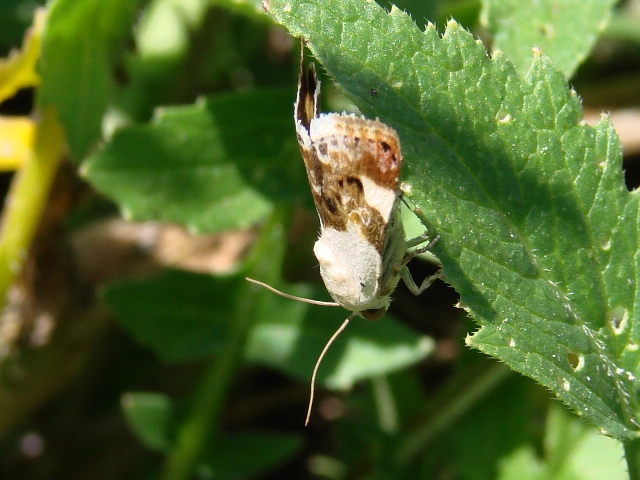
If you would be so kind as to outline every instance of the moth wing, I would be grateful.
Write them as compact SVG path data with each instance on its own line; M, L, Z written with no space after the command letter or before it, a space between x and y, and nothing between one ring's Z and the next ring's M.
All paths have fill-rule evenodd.
M320 85L313 66L306 70L304 64L303 51L301 47L300 73L295 108L296 131L315 205L323 228L333 228L339 231L351 231L360 235L375 247L382 257L384 253L387 227L392 220L398 201L398 180L402 161L399 142L396 132L381 122L368 120L354 115L336 114L318 114Z
M398 202L398 180L402 161L397 133L383 123L345 114L323 114L311 121L310 134L313 156L317 161L322 174L319 178L319 193L316 203L323 227L329 227L341 231L352 231L359 234L383 255L387 228Z
M321 213L323 206L321 198L322 192L322 186L325 182L322 167L310 136L310 126L313 120L317 117L319 100L320 83L317 79L315 69L312 65L307 71L304 64L303 48L301 44L301 53L299 78L297 95L294 110L294 116L297 137L317 212L319 213L321 222L323 221Z

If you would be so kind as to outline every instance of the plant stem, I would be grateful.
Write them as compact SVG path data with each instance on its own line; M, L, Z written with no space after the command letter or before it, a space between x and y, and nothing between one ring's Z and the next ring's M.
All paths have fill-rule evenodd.
M640 439L635 439L624 442L624 448L626 461L630 480L640 480Z
M389 382L387 375L379 375L371 378L374 398L378 414L378 419L381 430L390 435L398 432L399 424L397 408Z
M164 466L163 479L168 480L187 480L191 478L207 442L212 434L218 430L218 422L228 389L246 340L246 328L245 332L234 336L229 346L218 356L212 360L205 373L195 397L194 404L189 416L179 430L175 445Z
M2 219L2 229L0 233L0 309L5 306L7 292L22 268L41 218L64 148L64 134L59 124L53 107L44 107L40 112L41 117L36 127L35 143L30 157L14 178L8 194Z
M438 407L431 410L438 412L429 417L426 422L407 432L405 441L401 443L396 453L396 461L401 465L406 465L410 462L431 442L443 431L466 413L474 405L481 399L504 381L513 372L503 364L496 363L479 373L473 371L473 375L465 376L463 386L456 389L455 394L450 394L445 398L438 402Z
M187 480L191 479L211 438L219 433L219 420L230 385L245 350L245 346L254 321L257 296L250 293L253 288L247 281L247 287L238 295L237 312L230 324L230 341L226 348L211 361L195 394L192 408L186 420L179 428L175 445L165 462L162 474L163 480ZM284 245L281 214L275 213L262 231L261 237L255 247L252 255L257 263L251 270L258 270L264 268L263 263L282 260L273 251L275 245Z

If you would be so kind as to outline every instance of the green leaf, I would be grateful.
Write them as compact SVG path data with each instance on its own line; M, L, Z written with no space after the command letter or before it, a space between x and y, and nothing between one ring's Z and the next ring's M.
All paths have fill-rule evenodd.
M546 472L542 463L536 456L535 450L530 444L517 449L499 463L499 474L496 476L497 480L548 480L546 476Z
M494 50L502 50L520 72L524 73L532 61L532 48L537 47L555 62L557 67L569 78L589 54L598 37L604 30L609 20L612 8L618 2L613 0L483 0L482 21L494 37Z
M112 72L117 54L122 51L122 45L130 31L133 21L138 13L138 1L118 0L107 2L99 0L58 0L51 3L43 37L40 71L42 82L37 98L40 108L52 103L57 107L60 119L64 126L72 155L77 160L81 160L100 137L103 115L114 86Z
M182 362L194 360L218 351L225 346L228 340L229 322L233 317L238 299L238 292L245 279L237 277L214 277L186 272L170 270L155 278L137 281L129 281L111 285L105 290L105 298L118 317L120 322L138 342L152 349L166 362Z
M624 460L624 452L621 443L614 439L599 434L596 430L590 429L582 439L580 443L577 444L572 456L568 460L566 468L577 478L581 480L597 480L605 478L612 480L626 480L630 476Z
M623 458L623 450L620 442L604 436L568 414L562 406L557 404L551 404L546 421L544 458L537 458L534 446L528 445L516 450L500 462L498 480L596 480L605 478L609 480L623 480L629 478Z
M0 57L0 103L14 96L19 89L32 88L39 84L40 79L35 70L36 63L40 55L42 30L45 19L44 11L41 10L34 16L32 25L26 33L22 43L22 47L19 51L15 51L5 59Z
M452 21L442 38L431 25L421 32L408 16L395 9L388 13L373 3L355 0L313 1L270 0L270 13L296 36L304 36L317 58L367 116L380 118L398 131L403 146L405 178L431 232L442 235L433 251L443 263L445 277L461 294L461 303L481 327L466 343L504 361L512 368L537 380L602 432L622 440L639 436L635 393L640 355L636 317L637 294L638 194L628 192L623 181L619 141L606 117L595 128L583 124L580 100L548 59L538 54L524 79L501 54L489 59L482 45Z
M202 478L214 478L222 480L234 480L254 478L259 473L275 467L298 452L303 445L302 438L298 435L289 434L243 433L244 434L225 435L213 442L206 452L202 461L203 465L199 469Z
M136 219L174 221L185 225L192 231L215 231L252 225L271 215L274 203L290 203L309 196L304 175L304 169L293 134L292 92L272 91L254 91L249 93L222 95L210 98L189 106L166 108L158 111L152 123L127 127L118 131L108 145L89 159L85 165L85 175L99 190L115 199L128 216Z
M460 13L460 9L465 8L469 8L469 4L461 5L461 2L426 1L404 0L379 0L376 2L389 11L394 5L401 10L407 12L416 23L424 25L428 21L435 23L439 20L450 19L453 12ZM461 20L457 15L453 16L459 21Z
M140 441L148 448L155 451L164 452L168 451L172 442L172 434L173 408L171 399L163 394L147 392L130 392L122 396L121 402L122 408L129 425Z
M314 306L280 297L270 292L264 292L258 307L256 323L247 345L247 359L268 365L303 381L309 381L316 361L326 343L349 313L341 308ZM388 314L381 321L369 322L358 317L353 320L327 353L318 373L318 381L334 389L348 390L359 380L404 368L423 359L433 351L434 343L429 337L417 335L396 321ZM299 286L283 288L289 293L308 298L319 299L319 290Z

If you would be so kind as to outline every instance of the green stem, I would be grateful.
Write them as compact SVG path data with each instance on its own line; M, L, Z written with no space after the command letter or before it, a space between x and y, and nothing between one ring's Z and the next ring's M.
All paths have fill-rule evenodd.
M41 118L36 128L34 148L31 157L17 173L11 185L5 205L2 221L2 230L0 234L0 310L4 307L8 290L14 282L16 277L21 271L43 213L58 166L63 154L64 142L64 134L59 124L53 107L45 107L40 112Z
M465 375L463 381L454 392L450 392L436 404L439 406L429 409L436 414L431 414L425 421L412 430L408 431L404 440L399 447L396 454L397 463L404 466L411 462L431 442L442 432L449 427L465 414L481 399L499 385L512 374L511 370L503 364L496 363L479 373L475 372L471 375Z
M640 439L635 439L624 442L624 448L626 461L630 480L640 480Z
M253 287L248 283L244 293L239 297L237 314L231 323L230 341L226 348L211 361L195 394L192 407L185 422L179 428L175 445L164 464L162 478L166 480L186 480L191 479L211 438L219 433L219 421L229 388L242 357L254 321L257 296L251 293ZM278 256L273 254L273 246L279 244L284 245L281 214L276 214L263 229L261 237L253 252L254 259L257 263L251 270L261 269L263 260L271 261Z
M397 407L389 383L387 375L379 375L371 378L374 400L377 408L379 423L381 430L390 435L397 433L399 426Z
M179 430L175 446L165 463L163 476L164 480L185 480L190 479L197 466L203 451L211 435L218 430L218 422L225 398L245 344L247 328L243 328L243 331L236 334L228 347L209 364L195 397L194 404L189 416Z

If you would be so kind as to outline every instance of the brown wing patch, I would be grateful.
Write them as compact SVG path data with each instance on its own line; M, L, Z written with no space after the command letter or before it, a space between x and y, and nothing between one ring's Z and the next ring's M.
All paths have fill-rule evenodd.
M357 177L351 176L335 177L338 181L325 183L321 196L321 201L325 208L320 209L320 216L325 227L330 227L344 232L350 228L359 228L362 236L368 239L381 254L383 250L387 223L380 213L368 205L362 183Z
M345 150L351 153L344 168L356 170L360 174L368 177L380 186L394 190L398 188L398 179L402 161L400 151L399 141L395 131L383 123L345 114L327 114L326 118L331 119L330 128L325 128L323 133L324 139L314 139L321 151L325 147L321 144L326 143L331 150Z
M342 231L359 227L361 234L383 254L387 226L397 199L398 181L402 161L397 133L383 123L345 114L327 114L318 116L319 84L313 66L306 71L301 51L301 67L295 110L296 130L316 208L323 228L329 227ZM364 182L376 187L367 189Z
M313 63L307 71L304 64L304 49L301 43L301 54L299 79L295 110L295 117L296 121L300 121L303 127L308 131L310 126L311 120L317 116L318 102L318 95L320 83L317 78Z
M315 148L310 139L310 129L311 121L317 117L320 86L313 64L307 70L304 63L304 43L301 38L300 53L300 67L297 96L294 108L294 117L298 142L304 162L316 209L319 213L322 206L321 193L324 173Z
M398 179L402 162L397 135L394 131L382 123L350 115L328 114L312 120L310 131L314 155L322 166L321 186L316 199L316 206L323 225L344 231L357 225L361 230L362 235L382 253L384 245L386 231L398 187ZM372 192L367 192L363 183L367 180L388 193L390 200L389 209L383 214L374 207L375 199L367 198Z

